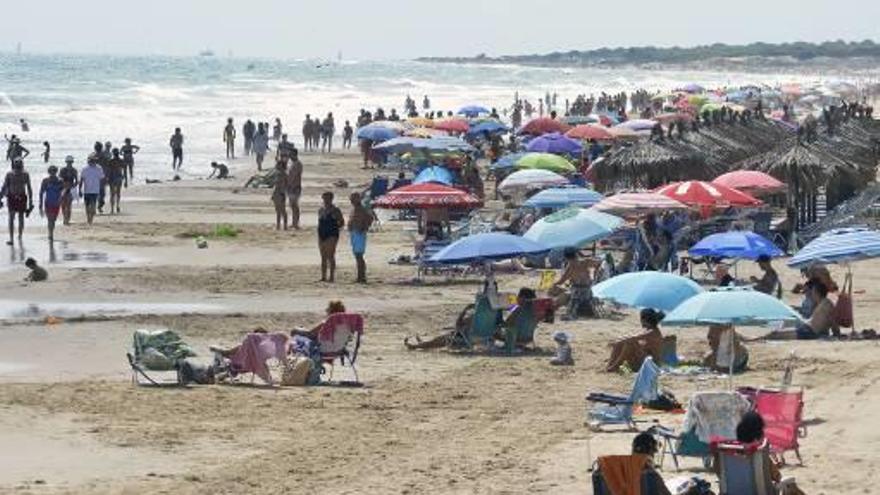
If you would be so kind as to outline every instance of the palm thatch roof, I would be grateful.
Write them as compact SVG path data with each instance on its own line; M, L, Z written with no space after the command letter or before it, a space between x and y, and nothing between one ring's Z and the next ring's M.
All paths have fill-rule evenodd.
M828 151L821 145L817 143L803 143L795 141L795 143L787 142L772 150L739 163L736 168L742 168L763 171L789 184L797 183L802 187L816 187L826 185L833 179L840 178L857 178L861 171L857 165L838 156Z
M696 152L693 148L678 141L667 140L663 142L648 141L617 149L604 159L595 163L591 170L594 178L601 185L610 184L617 180L644 187L655 187L672 181L690 178L707 178L714 177L717 170L707 164L705 154Z

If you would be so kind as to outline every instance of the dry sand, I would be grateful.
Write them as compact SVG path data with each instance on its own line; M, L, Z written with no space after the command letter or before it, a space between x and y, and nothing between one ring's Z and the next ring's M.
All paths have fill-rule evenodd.
M552 350L551 332L562 328L573 333L576 367L549 367L547 353L512 357L405 351L401 340L410 333L432 334L450 325L477 288L477 281L410 283L416 268L387 264L389 257L413 251L405 223L387 221L369 240L370 285L353 285L353 262L345 237L340 243L338 284L318 283L315 223L320 191L333 188L345 212L348 189L332 187L333 180L345 177L353 186L370 180L354 155L305 155L304 231L275 232L268 190L240 190L241 181L191 181L127 189L123 215L99 217L92 228L85 226L78 206L74 226L58 229L69 249L99 253L84 261L73 255L50 266L51 278L46 284L22 284L23 268L5 265L0 277L0 493L401 493L552 493L590 493L588 467L597 454L626 453L632 433L593 433L584 427L585 394L590 391L627 391L633 377L601 372L607 344L613 337L638 329L636 316L540 325L538 346ZM214 386L176 390L132 387L124 354L135 328L174 328L203 351L212 343L233 343L253 326L284 329L317 321L328 299L339 299L368 317L360 367L363 389ZM751 345L752 370L736 379L740 385L774 385L782 379L782 360L794 348L799 356L794 380L806 389L805 415L811 431L802 448L805 466L786 469L809 494L872 493L880 477L873 469L880 434L871 413L880 400L878 342L801 342ZM877 326L880 263L864 262L856 266L856 314L862 328ZM694 390L724 389L725 380L665 377L661 383L684 401ZM197 250L190 236L220 223L234 225L243 232L235 239L209 239L209 249ZM678 333L681 353L696 358L706 349L703 330L666 330ZM500 276L504 291L537 283L537 274ZM24 242L30 252L44 253L45 233L35 225ZM715 480L691 458L677 474L668 461L664 475L694 474ZM643 418L675 426L682 417L662 415ZM239 159L233 171L242 178L252 166ZM797 273L781 268L787 288L797 281ZM67 316L60 324L46 325L45 315ZM752 266L743 266L740 276L754 273Z

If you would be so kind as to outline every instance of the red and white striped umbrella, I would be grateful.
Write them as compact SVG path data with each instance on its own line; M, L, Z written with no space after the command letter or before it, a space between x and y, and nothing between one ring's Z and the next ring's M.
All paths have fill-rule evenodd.
M480 208L483 203L479 198L465 191L435 183L422 183L405 186L395 189L382 196L373 202L373 207L391 209L429 209L438 208L461 209Z
M592 207L602 211L619 214L625 216L636 214L686 209L687 206L664 195L652 192L626 192L613 195L604 199Z
M742 207L763 205L761 201L747 194L735 189L702 181L687 181L683 182L674 182L659 188L653 191L690 206L709 207L726 207L735 206Z
M767 174L759 171L747 170L738 170L732 172L726 173L713 180L711 184L724 186L747 192L754 195L765 193L772 193L779 192L785 189L787 185Z

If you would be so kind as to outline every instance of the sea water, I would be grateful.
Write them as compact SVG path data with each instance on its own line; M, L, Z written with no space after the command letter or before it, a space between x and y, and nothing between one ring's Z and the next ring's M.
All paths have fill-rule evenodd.
M297 146L302 146L301 124L306 113L322 118L333 111L339 134L346 119L355 122L359 109L394 108L402 114L405 97L410 94L420 108L423 95L429 95L433 110L454 111L467 103L508 109L516 93L535 104L547 92L558 94L557 108L563 109L565 98L634 89L667 90L692 81L708 87L754 83L774 84L819 77L794 74L764 74L581 68L568 69L510 66L442 64L407 61L321 63L307 60L264 60L210 57L145 57L1 54L0 59L0 132L19 135L32 154L26 162L35 182L46 173L39 157L44 139L52 143L52 163L61 165L65 155L73 155L81 168L95 141L110 141L118 147L127 136L143 148L136 158L136 183L148 178L168 180L172 175L168 141L174 127L181 127L186 139L182 178L206 176L211 160L225 160L222 132L227 117L233 117L239 133L246 118L273 123L277 116ZM31 130L23 134L17 120L26 118ZM241 155L241 137L236 150Z

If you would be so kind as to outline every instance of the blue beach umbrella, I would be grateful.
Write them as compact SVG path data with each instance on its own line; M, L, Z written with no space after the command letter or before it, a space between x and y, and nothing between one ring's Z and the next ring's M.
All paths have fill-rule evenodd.
M880 233L866 228L857 227L831 230L823 234L809 243L794 256L787 264L793 267L801 267L816 263L844 263L873 258L880 256Z
M557 188L546 189L530 197L523 205L535 208L550 208L555 209L564 208L570 206L576 206L586 208L598 203L605 197L601 194L591 189L577 187Z
M551 133L545 134L530 141L527 146L527 150L531 152L537 152L557 154L579 155L583 150L583 146L580 141L572 139L558 133Z
M483 133L492 133L505 132L509 129L503 123L492 120L487 120L471 126L471 127L467 134L473 136Z
M505 155L489 166L490 170L509 169L513 169L518 161L529 153L523 152L518 152Z
M481 114L489 114L490 110L478 105L469 105L465 106L458 110L458 114L467 116L468 117L475 117Z
M452 185L453 181L452 173L446 168L439 166L430 166L419 172L413 181L414 184L425 183L437 183L447 185Z
M501 260L526 256L537 256L545 254L549 251L548 247L525 238L505 233L483 233L465 237L447 246L430 258L431 262L446 264L464 264L480 262Z
M671 311L687 300L705 291L697 283L688 278L664 272L643 271L618 275L593 286L592 291L594 296L600 299L607 299L623 305L638 308L652 308L666 312Z
M399 132L390 128L378 126L365 126L357 130L356 137L359 139L365 139L377 142L386 141L399 136Z
M793 309L780 300L767 294L743 287L722 287L701 293L683 302L665 317L662 323L667 326L702 326L713 325L760 326L776 322L798 322L802 319Z
M535 222L522 237L554 249L561 249L569 247L580 247L606 237L623 225L624 220L619 217L597 211L571 207L558 211Z
M761 256L778 257L784 254L774 243L762 236L750 231L733 231L709 235L698 242L688 250L690 256L755 260Z
M401 153L416 150L441 151L472 151L473 147L460 138L448 137L422 138L408 137L396 137L374 147L377 150L383 150L394 153Z

